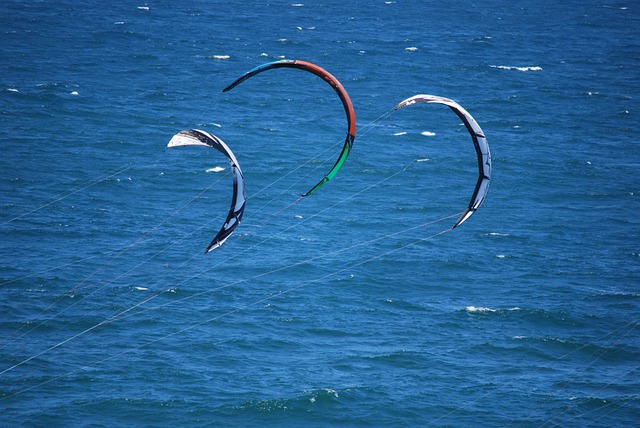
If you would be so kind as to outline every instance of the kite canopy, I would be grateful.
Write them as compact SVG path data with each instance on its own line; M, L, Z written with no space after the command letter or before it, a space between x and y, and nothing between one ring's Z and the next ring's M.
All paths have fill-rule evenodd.
M220 230L208 246L204 252L207 253L220 246L228 239L235 229L240 223L244 212L246 200L245 193L245 185L243 175L237 160L228 146L219 138L207 132L199 130L184 130L173 136L167 147L185 146L198 145L211 147L223 153L227 158L231 167L233 178L233 196L230 209L224 224Z
M437 96L423 94L419 94L406 99L398 104L395 108L396 110L410 105L422 103L432 103L448 105L460 118L463 122L471 136L474 144L477 155L479 171L479 176L470 202L467 208L451 229L453 229L460 225L470 217L481 205L488 191L491 173L491 159L489 147L486 139L482 130L476 121L466 110L453 100Z
M312 63L300 60L281 60L263 64L249 71L222 90L227 92L251 77L264 71L275 68L294 68L304 70L312 73L320 77L328 83L333 88L340 98L343 104L346 114L348 125L346 139L341 153L333 167L320 182L302 196L308 196L317 190L336 175L346 160L349 154L354 142L356 131L356 120L353 106L347 93L338 80L324 69Z

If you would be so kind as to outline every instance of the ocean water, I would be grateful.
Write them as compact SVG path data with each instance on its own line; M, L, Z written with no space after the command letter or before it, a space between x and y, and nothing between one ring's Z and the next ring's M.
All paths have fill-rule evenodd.
M0 426L150 426L374 426L595 427L640 425L640 152L636 135L640 118L640 6L631 1L446 2L386 1L348 2L333 0L290 2L199 1L95 2L75 0L1 1L0 14ZM317 193L299 200L332 166L341 149L346 129L343 107L333 90L318 77L298 70L269 70L224 94L220 90L254 66L281 58L306 60L320 65L340 80L354 103L358 127L353 151L340 173ZM419 92L455 99L475 117L487 136L493 159L492 184L482 207L458 229L448 230L469 202L478 171L472 143L460 120L446 106L422 104L393 112L396 103ZM165 148L172 135L194 127L216 134L232 148L244 172L248 200L243 222L223 247L202 254L226 217L232 193L229 166L222 154L202 147Z

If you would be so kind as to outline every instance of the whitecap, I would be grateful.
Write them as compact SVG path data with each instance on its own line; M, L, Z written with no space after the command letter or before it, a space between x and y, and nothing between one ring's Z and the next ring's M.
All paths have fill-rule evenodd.
M541 71L542 69L541 67L537 66L515 66L495 65L490 65L491 68L494 68L506 70L514 70L523 72L532 71Z
M76 96L79 95L78 91L73 91L69 94Z
M491 232L486 235L491 236L510 236L510 234L505 233Z
M137 286L133 288L137 289L136 290L142 291L146 291L150 290L146 287Z
M225 168L217 166L216 167L210 168L205 171L207 172L220 172L225 170Z
M499 254L495 256L500 259L504 259L506 256L503 254Z
M436 134L436 133L428 131L425 131L421 132L421 135L426 136L435 136Z
M116 25L123 25L126 23L123 21L117 21L112 24Z
M408 133L405 131L400 131L402 132L397 132L391 135L393 135L394 136L398 136L405 135Z
M408 47L404 49L407 51L412 51L410 52L416 51L419 49L416 47Z
M427 162L431 160L430 158L420 158L422 159L417 159L416 162Z
M19 90L15 88L8 88L7 91L14 92L19 92Z
M213 55L210 58L223 60L224 58L225 60L230 58L230 55Z
M300 219L304 218L303 217L302 215L295 215L295 218Z
M304 392L313 395L308 400L313 403L319 399L330 398L328 399L335 398L340 397L337 391L331 388L321 388L320 390L314 391L309 390Z
M295 7L302 7L305 5L301 3L295 3L290 6Z
M149 6L138 6L137 9L142 10L150 10Z
M468 306L464 309L468 312L496 312L496 310L494 309L483 307Z

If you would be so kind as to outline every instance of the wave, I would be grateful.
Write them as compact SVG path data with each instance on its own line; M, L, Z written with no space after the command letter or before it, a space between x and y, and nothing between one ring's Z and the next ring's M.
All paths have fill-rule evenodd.
M205 171L207 172L220 172L225 170L225 168L217 166L216 167L210 168Z
M521 309L518 307L514 307L506 309L496 309L485 307L466 306L465 310L466 312L475 313L490 313L506 311L518 311Z
M538 66L516 66L494 65L490 65L491 69L492 68L507 70L514 70L523 72L532 71L542 71L542 68Z
M470 313L477 312L497 312L497 310L485 307L478 307L472 306L468 306L464 309L468 312L472 312Z

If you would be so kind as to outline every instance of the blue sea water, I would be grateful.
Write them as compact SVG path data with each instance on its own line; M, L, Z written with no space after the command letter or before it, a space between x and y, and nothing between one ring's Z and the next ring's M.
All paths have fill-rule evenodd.
M640 165L637 130L640 119L640 6L631 1L383 1L349 2L333 0L291 2L117 1L104 4L78 0L2 1L0 5L0 426L484 426L488 427L631 426L640 425ZM358 126L353 152L339 174L317 193L298 201L332 166L341 149L346 129L343 107L333 90L318 77L296 70L270 70L223 94L220 90L252 67L282 58L307 60L322 66L340 80L354 104ZM453 98L469 111L484 130L493 155L493 178L485 203L463 226L447 232L469 201L478 172L472 143L459 119L445 106L422 104L393 112L396 103L419 92ZM205 129L223 139L236 154L245 175L248 201L243 223L221 248L202 254L229 210L232 180L225 157L203 147L165 148L172 135L187 128Z

